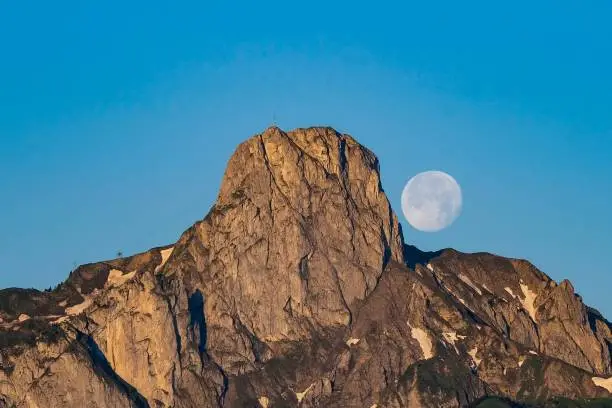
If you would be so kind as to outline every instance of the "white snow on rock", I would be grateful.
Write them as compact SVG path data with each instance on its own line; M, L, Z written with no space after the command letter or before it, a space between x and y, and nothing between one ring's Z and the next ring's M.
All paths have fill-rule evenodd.
M510 294L513 298L516 298L516 296L513 292L509 287L505 287L504 290Z
M535 355L539 355L538 354L537 352L533 350L529 350L529 354Z
M92 297L90 296L86 296L84 301L81 303L68 308L66 310L67 315L71 316L80 314L88 308L93 302Z
M121 286L126 282L134 277L137 271L133 271L129 273L125 274L120 270L112 269L110 272L104 287Z
M601 387L605 389L609 392L612 392L612 377L610 378L591 377L593 382L596 386Z
M458 275L459 279L469 286L480 295L482 295L482 291L474 284L468 276L461 274Z
M442 334L445 340L449 343L454 347L458 355L460 353L459 352L456 346L455 342L466 338L466 336L458 335L454 332L443 332Z
M353 338L349 338L346 343L349 347L353 345L355 345L359 343L360 339Z
M259 397L258 401L262 408L268 408L269 403L269 399L267 397L263 396L262 396L260 397Z
M163 267L164 266L171 255L175 247L171 247L160 251L160 254L162 258L161 262L155 269L155 273L158 273Z
M59 324L67 320L69 316L62 316L56 319L51 321L52 324Z
M521 300L522 305L527 311L534 322L536 322L536 310L534 304L537 294L530 290L528 286L522 283L521 280L520 286L525 298Z
M470 355L476 366L478 366L482 360L476 357L478 350L478 349L475 345L474 348L469 351L468 354Z
M446 340L450 343L454 345L456 341L465 339L467 337L462 335L457 335L456 332L443 332L443 335Z
M429 359L434 356L432 343L426 331L420 328L411 326L410 323L407 323L411 330L411 336L418 342L423 354L425 359Z
M21 324L21 322L26 322L24 321L30 320L30 316L26 314L20 314L19 318L18 316L18 320Z
M427 269L428 269L433 272L434 271L433 267L429 262L427 265Z
M67 308L65 310L66 315L60 317L50 322L54 324L59 324L67 320L71 316L78 315L82 313L92 305L95 297L100 293L98 289L96 289L90 294L86 295L82 294L80 288L77 288L77 290L85 300L81 303ZM67 305L67 301L63 301L64 306Z
M296 392L295 394L298 401L299 402L300 402L304 399L307 394L312 388L314 385L315 384L311 384L305 391L300 393Z

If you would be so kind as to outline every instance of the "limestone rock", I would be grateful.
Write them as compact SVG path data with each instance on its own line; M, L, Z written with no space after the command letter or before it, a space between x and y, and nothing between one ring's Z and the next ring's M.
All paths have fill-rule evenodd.
M352 138L329 128L310 128L284 132L274 126L240 144L228 163L217 200L206 217L185 231L176 243L124 258L81 266L71 273L67 280L51 291L8 289L0 291L0 408L9 407L322 407L464 407L492 394L525 402L543 401L556 397L609 397L612 391L610 349L612 326L596 311L584 305L569 282L558 284L527 262L486 254L463 254L453 250L425 253L404 243L399 223L381 186L378 158Z

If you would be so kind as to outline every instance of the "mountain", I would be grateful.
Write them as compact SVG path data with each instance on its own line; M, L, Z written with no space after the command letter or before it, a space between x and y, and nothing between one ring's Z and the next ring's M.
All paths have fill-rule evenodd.
M405 244L399 223L381 186L378 158L354 139L329 128L310 128L284 132L274 126L240 144L227 165L217 200L205 218L186 230L176 243L129 257L80 266L53 291L7 289L0 291L0 407L264 407L404 407L609 406L612 399L611 324L595 310L585 305L568 280L558 284L525 260L509 259L485 253L466 254L450 249L429 253Z

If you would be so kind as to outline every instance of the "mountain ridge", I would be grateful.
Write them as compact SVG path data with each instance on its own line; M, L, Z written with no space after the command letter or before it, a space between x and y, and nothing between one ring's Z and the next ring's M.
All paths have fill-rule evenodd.
M128 257L80 266L61 285L49 292L15 289L0 290L0 407L77 406L134 406L175 407L216 406L443 407L467 406L493 394L524 402L545 401L557 397L612 397L610 346L612 339L612 326L599 312L583 304L569 281L555 282L528 262L484 253L466 254L450 249L427 253L404 243L401 227L382 188L378 157L351 137L328 127L300 128L287 133L274 126L240 144L228 162L216 202L204 219L187 229L175 243Z

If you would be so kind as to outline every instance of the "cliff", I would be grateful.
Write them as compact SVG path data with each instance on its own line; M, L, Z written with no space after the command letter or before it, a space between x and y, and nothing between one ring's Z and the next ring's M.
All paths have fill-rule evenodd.
M273 127L239 145L228 164L216 202L206 217L185 231L176 243L129 257L79 267L54 291L7 289L0 291L0 407L339 407L466 407L491 394L525 402L545 401L560 396L571 398L609 397L612 390L610 348L612 327L598 312L584 305L568 281L558 284L524 260L508 259L489 254L463 254L451 249L427 254L404 243L400 227L381 185L377 157L351 137L329 128L298 129L288 132Z

